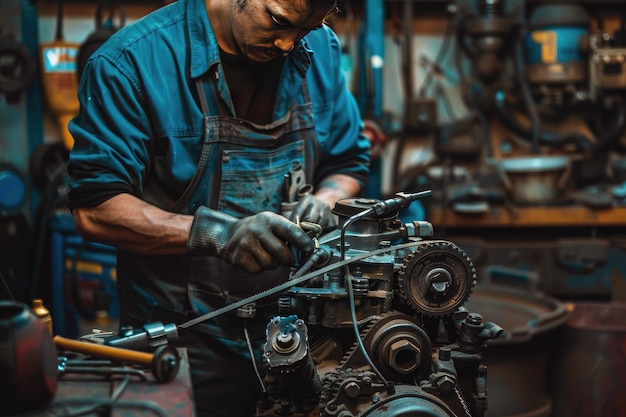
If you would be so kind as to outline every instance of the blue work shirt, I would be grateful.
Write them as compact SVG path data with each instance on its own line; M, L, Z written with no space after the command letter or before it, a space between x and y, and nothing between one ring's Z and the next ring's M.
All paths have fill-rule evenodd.
M120 193L129 193L166 209L178 198L194 175L202 148L203 118L194 81L202 76L215 84L215 88L206 88L209 108L217 114L219 101L236 117L220 62L218 46L203 0L177 1L156 11L119 31L90 57L81 80L79 92L80 112L68 125L75 141L68 164L71 208L94 206ZM361 133L362 123L355 100L347 88L341 68L341 49L337 37L330 28L325 26L309 33L287 57L278 83L277 98L272 120L277 120L284 116L294 103L302 100L302 80L306 79L311 98L319 149L314 170L314 186L331 174L344 174L354 177L362 186L367 179L369 160L369 141Z

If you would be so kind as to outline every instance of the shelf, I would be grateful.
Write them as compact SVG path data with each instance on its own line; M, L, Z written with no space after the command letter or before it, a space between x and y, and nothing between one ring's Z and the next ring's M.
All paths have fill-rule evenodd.
M545 228L568 227L626 227L626 207L622 207L606 209L592 209L580 206L566 206L564 207L517 207L510 209L502 207L492 207L486 213L478 214L464 214L449 210L444 213L441 209L433 207L429 211L430 216L429 220L435 227L443 224L447 227L453 228L457 227L462 228L515 228L538 227Z

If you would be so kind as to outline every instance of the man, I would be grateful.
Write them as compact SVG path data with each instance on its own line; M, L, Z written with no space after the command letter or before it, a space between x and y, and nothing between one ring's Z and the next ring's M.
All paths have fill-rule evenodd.
M332 228L335 220L330 210L336 200L358 195L366 180L369 161L369 142L361 133L362 123L355 103L346 86L340 67L340 48L336 35L322 22L337 7L333 0L180 0L156 11L119 31L89 59L82 77L79 94L81 110L69 126L75 141L69 160L70 207L81 236L118 247L117 280L121 306L121 324L137 326L154 321L178 324L286 281L294 261L293 248L306 255L314 251L312 240L295 222L308 221ZM262 389L262 369L258 354L268 320L277 313L275 299L257 304L256 318L241 318L236 314L224 315L180 332L180 343L188 349L198 415L250 416ZM282 203L287 202L285 178L302 170L315 191L302 197L288 218L280 215Z

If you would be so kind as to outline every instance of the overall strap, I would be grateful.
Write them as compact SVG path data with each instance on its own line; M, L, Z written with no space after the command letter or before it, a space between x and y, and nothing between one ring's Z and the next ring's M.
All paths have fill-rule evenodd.
M202 139L203 143L200 158L194 175L183 193L173 205L170 210L173 212L179 212L188 202L201 179L210 153L210 140L208 120L209 114L209 110L204 88L202 81L199 79L195 82L200 101L201 109L203 113L203 135Z

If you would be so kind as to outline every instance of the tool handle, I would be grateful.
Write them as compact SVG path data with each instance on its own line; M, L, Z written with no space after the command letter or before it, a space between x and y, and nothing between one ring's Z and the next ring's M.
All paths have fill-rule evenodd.
M86 342L82 342L77 340L69 339L56 335L53 339L54 343L58 349L66 350L91 355L97 357L119 362L129 362L138 364L143 366L150 367L153 361L153 355L149 353L135 351L133 350Z

